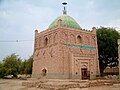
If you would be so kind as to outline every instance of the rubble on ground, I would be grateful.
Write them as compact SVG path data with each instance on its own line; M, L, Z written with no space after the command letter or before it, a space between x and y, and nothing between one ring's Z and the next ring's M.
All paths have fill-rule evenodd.
M116 80L99 80L101 79L97 80L68 80L70 79L66 80L52 79L37 79L39 80L35 79L37 80L32 79L34 80L29 80L22 83L23 86L29 87L33 87L45 89L54 90L59 90L57 89L61 90L65 89L64 90L71 88L84 88L97 86L108 85L112 85L116 83L116 84L119 83L120 83L120 81Z

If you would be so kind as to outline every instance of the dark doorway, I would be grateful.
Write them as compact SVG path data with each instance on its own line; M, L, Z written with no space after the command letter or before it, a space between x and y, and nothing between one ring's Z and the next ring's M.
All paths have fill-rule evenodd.
M88 79L88 74L87 76L88 71L87 73L87 68L81 68L82 77L83 81L84 79Z
M46 76L47 72L48 71L44 68L43 70L42 68L42 75L45 76Z

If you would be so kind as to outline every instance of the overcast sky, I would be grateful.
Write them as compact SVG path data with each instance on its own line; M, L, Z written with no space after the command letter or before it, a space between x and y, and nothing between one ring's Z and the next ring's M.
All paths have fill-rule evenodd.
M39 29L39 31L43 31L43 30L47 29L51 22L57 17L61 15L62 15L62 11L63 7L61 3L65 0L0 0L0 60L2 60L5 56L10 54L12 53L16 53L21 56L24 60L25 59L32 55L33 51L34 35L34 31L35 29ZM81 27L86 29L90 29L94 26L97 27L101 26L112 27L117 27L118 31L120 27L120 0L66 0L68 4L67 7L67 11L68 15L72 17L78 22ZM21 41L19 40L24 40L20 42L10 42L13 41L17 41L16 40Z

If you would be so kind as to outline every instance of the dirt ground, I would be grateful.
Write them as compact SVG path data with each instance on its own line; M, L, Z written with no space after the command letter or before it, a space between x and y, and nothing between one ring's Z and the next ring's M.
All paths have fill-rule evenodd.
M6 79L0 79L0 90L42 90L44 89L35 88L37 87L28 88L24 86L22 86L22 82L26 81L24 80L20 80ZM68 90L120 90L120 84L114 84L111 86L102 86L96 87L82 88L71 88Z

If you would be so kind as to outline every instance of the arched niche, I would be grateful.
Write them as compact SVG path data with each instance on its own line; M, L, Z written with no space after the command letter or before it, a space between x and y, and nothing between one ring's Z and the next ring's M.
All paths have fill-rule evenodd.
M80 44L82 43L82 38L79 34L77 37L77 43Z
M47 74L47 70L48 69L44 68L42 70L42 76L46 76Z
M48 44L48 37L45 37L44 43L46 47Z

